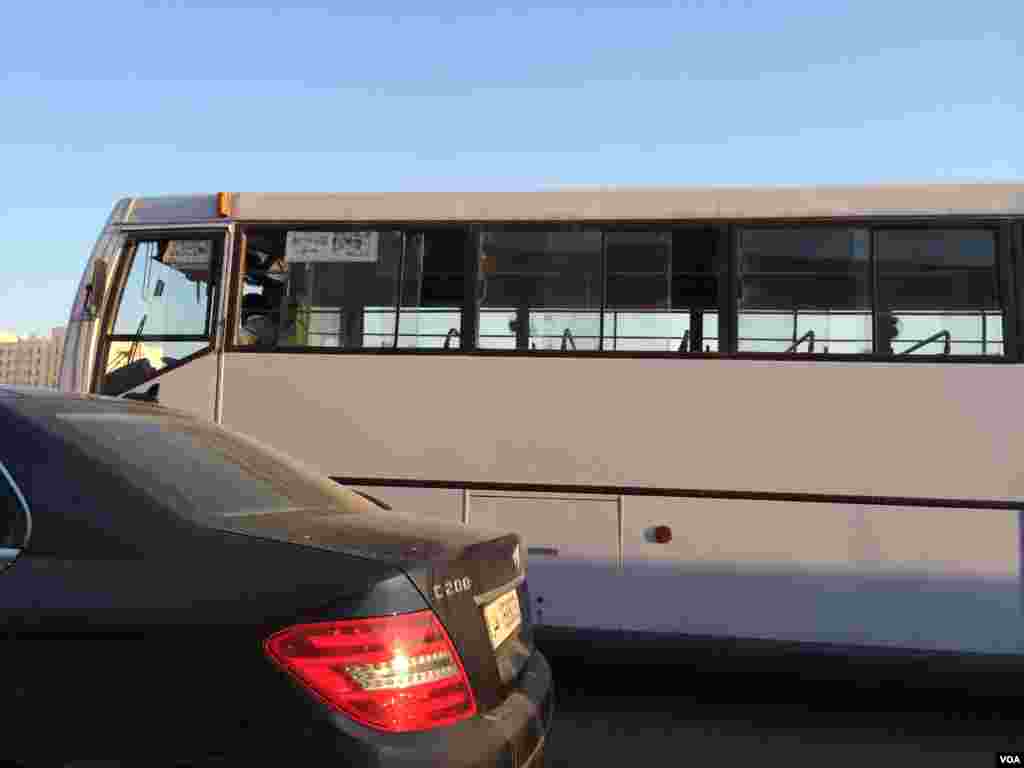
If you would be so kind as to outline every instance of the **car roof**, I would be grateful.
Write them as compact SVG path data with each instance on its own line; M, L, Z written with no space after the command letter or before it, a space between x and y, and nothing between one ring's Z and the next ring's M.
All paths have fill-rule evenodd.
M0 408L27 415L40 416L51 416L57 413L80 412L120 414L133 413L157 415L163 413L177 417L194 418L186 412L156 406L152 404L118 398L96 395L65 392L51 388L0 384Z
M132 400L61 392L53 389L0 385L0 421L9 420L22 435L11 443L0 436L0 456L13 451L23 473L36 476L34 482L48 485L53 457L68 455L85 467L103 468L104 478L98 485L89 480L81 481L91 499L107 499L110 510L120 507L121 483L125 483L146 498L145 506L163 509L175 517L205 526L219 527L224 510L239 513L249 510L314 508L337 511L361 511L367 503L348 490L267 445L186 412ZM18 449L27 441L34 451Z

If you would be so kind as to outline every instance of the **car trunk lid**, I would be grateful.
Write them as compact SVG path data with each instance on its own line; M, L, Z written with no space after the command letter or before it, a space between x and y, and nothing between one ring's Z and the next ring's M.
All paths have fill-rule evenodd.
M517 534L478 529L456 523L377 509L368 504L358 511L344 512L327 509L298 509L224 519L224 527L234 532L362 557L400 568L406 573L441 620L459 651L482 712L500 704L534 648L526 579L525 547Z

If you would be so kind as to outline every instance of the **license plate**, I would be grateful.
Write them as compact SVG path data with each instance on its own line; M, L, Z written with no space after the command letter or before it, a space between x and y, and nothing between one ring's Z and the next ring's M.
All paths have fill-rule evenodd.
M497 649L520 625L522 620L517 590L513 589L484 607L484 616L493 649Z

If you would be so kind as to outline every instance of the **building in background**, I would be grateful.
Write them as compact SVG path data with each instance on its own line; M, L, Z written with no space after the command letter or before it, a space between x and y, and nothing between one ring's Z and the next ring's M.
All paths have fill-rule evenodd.
M13 334L0 331L0 384L13 384L52 387L56 386L58 371L65 335L65 328L61 327L52 330L49 337L32 336L20 338Z

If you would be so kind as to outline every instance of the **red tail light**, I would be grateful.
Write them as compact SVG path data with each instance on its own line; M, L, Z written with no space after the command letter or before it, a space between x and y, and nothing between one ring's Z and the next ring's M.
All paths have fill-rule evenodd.
M428 610L399 616L329 622L293 626L275 634L265 641L264 647L270 658L293 675L328 703L351 718L378 729L396 732L424 730L457 722L476 714L476 707L467 676L452 642L434 613Z

